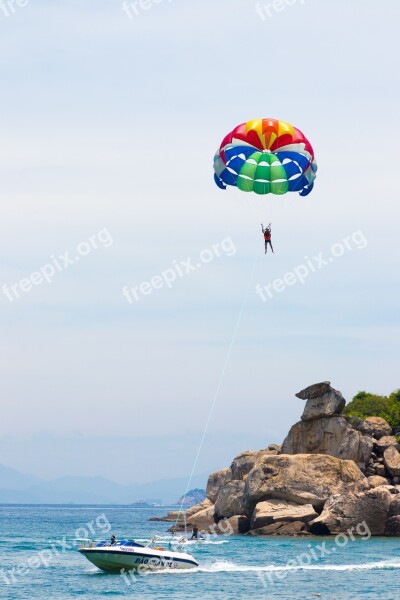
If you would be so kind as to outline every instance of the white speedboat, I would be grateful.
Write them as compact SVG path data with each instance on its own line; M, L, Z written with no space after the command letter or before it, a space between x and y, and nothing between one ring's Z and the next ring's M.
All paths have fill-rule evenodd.
M133 541L119 541L113 544L106 542L101 542L96 545L92 542L87 545L83 545L78 551L97 567L105 571L115 573L124 570L146 570L185 569L196 568L198 564L194 557L187 553L168 549L162 546L157 546L153 539L148 545L143 545Z

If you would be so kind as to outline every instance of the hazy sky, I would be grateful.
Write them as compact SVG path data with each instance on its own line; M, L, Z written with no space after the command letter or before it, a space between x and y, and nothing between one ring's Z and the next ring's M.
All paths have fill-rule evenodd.
M399 203L397 165L399 125L398 38L399 2L303 0L257 4L248 0L164 0L122 4L116 0L22 1L12 9L5 0L0 5L0 178L1 200L0 237L1 382L0 463L45 477L69 474L104 475L126 483L188 474L208 416L256 258L255 272L196 472L203 473L226 465L239 451L281 441L304 407L294 394L310 383L327 379L349 399L361 388L385 394L399 387ZM253 198L236 190L220 191L213 183L212 156L225 134L242 121L262 117L281 118L301 128L313 143L319 166L315 190L309 197ZM122 293L123 287L134 288L169 269L186 268L188 259L203 266L129 303ZM307 263L315 266L307 278L261 299L255 285L267 286ZM272 220L275 255L264 256L259 220ZM221 256L200 262L218 242Z

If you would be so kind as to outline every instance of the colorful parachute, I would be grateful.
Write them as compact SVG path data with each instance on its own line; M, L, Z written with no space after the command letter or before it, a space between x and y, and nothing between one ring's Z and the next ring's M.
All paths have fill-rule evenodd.
M264 194L270 193L280 195L289 192L298 192L302 196L308 195L313 188L317 170L317 164L315 160L313 148L301 131L286 122L273 119L258 119L242 124L237 127L223 139L221 145L214 158L214 178L216 183L222 190L229 186L237 186L242 191Z

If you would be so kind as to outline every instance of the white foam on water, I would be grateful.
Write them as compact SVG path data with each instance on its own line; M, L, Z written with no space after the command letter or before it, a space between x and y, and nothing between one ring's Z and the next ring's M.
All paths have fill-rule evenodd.
M367 563L334 565L335 564L294 566L277 565L262 565L258 566L246 565L242 565L227 561L216 561L215 563L205 566L201 566L191 569L160 570L152 572L152 574L169 574L173 573L174 575L203 572L204 573L251 573L297 571L315 570L322 571L356 571L373 570L400 569L400 562L384 561L379 561Z
M315 565L291 565L287 566L283 565L278 566L274 565L256 566L240 565L227 561L218 561L208 567L199 567L198 570L208 572L268 572L291 571L311 570L334 571L370 570L381 569L400 569L400 562L380 561L368 563L333 565L335 564Z
M98 568L96 567L91 567L84 570L86 571L83 571L87 574L94 575L103 574L105 573Z
M201 546L210 545L218 545L227 544L230 542L227 540L212 541L210 540L199 541L193 540L188 540L183 544L184 546L189 545Z

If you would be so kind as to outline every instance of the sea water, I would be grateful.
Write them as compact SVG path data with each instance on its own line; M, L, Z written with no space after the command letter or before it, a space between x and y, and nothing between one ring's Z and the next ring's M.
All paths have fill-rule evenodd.
M153 573L143 576L129 577L101 572L78 553L79 542L77 538L109 539L112 533L119 539L145 540L156 534L167 537L160 544L168 545L167 523L148 521L151 516L159 516L166 511L159 508L145 509L105 506L3 506L0 511L0 597L16 600L25 599L65 600L84 598L90 600L116 597L142 599L191 599L218 600L248 598L261 600L321 598L327 600L375 599L400 600L400 538L382 538L358 539L353 536L337 538L299 538L232 536L209 537L205 542L188 544L187 549L198 561L199 567L193 570Z

